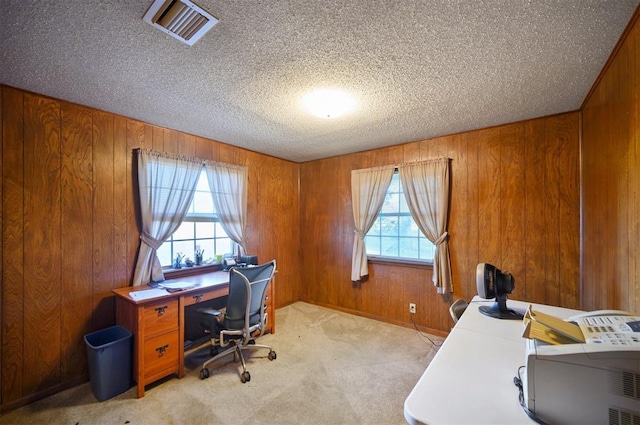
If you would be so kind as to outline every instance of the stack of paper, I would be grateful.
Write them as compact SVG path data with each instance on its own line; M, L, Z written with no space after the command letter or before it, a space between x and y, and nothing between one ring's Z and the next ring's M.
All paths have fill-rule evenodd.
M539 340L546 343L555 345L559 344L584 343L585 339L583 334L578 325L564 321L554 316L539 312L533 310L531 304L524 315L523 323L525 327L522 336L526 338Z
M134 300L138 301L143 300L154 298L167 295L167 292L163 289L159 289L153 288L155 289L141 290L129 292L130 297Z
M180 291L190 289L196 286L196 285L190 282L174 281L170 281L172 282L161 283L157 286L160 288L163 288L170 292Z

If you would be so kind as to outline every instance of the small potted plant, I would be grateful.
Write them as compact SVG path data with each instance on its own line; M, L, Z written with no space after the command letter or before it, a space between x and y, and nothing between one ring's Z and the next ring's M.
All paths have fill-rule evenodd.
M200 265L202 264L203 259L204 249L197 249L195 252L195 265L199 266Z
M182 261L185 256L182 252L178 252L175 257L173 266L175 269L179 269L182 268Z

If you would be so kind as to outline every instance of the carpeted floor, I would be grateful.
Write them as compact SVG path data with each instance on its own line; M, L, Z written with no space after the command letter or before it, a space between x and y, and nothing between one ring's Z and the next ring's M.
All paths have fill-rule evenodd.
M404 424L403 405L405 399L437 351L428 339L416 331L304 303L298 302L276 311L277 333L261 338L260 343L271 345L277 353L277 359L271 362L266 358L267 350L247 355L251 380L243 385L239 378L239 364L232 361L232 357L210 365L211 377L205 381L198 378L199 364L208 357L209 348L205 347L190 353L185 361L189 373L182 379L169 378L148 388L143 399L136 399L135 387L107 401L99 402L94 398L89 382L1 416L0 424L68 424L72 425L99 424L254 424L261 423L284 424ZM435 343L442 343L442 338L429 336Z

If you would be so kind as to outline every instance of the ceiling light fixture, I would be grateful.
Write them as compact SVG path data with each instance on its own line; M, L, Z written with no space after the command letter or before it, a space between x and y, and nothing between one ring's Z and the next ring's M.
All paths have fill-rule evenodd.
M354 109L356 103L354 98L350 95L340 90L328 88L320 88L307 93L303 98L303 105L314 115L321 118L334 118L342 115Z

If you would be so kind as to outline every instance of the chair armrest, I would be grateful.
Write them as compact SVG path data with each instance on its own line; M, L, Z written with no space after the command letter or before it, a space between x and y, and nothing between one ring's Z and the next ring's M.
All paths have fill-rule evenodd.
M221 311L215 309L209 308L198 308L197 311L199 313L205 315L211 316L218 317L222 314Z

